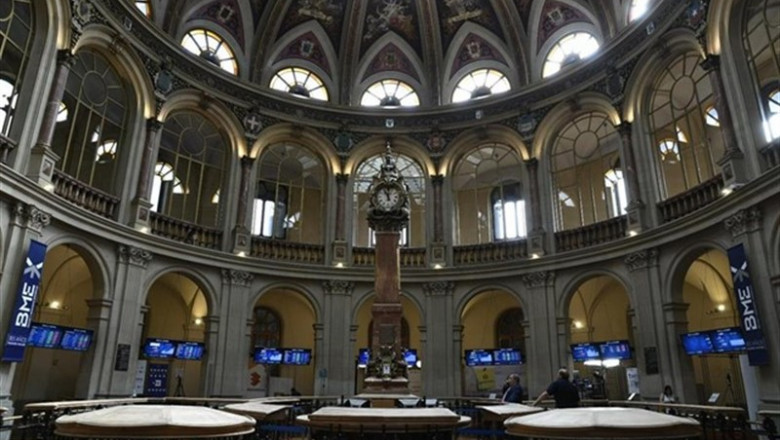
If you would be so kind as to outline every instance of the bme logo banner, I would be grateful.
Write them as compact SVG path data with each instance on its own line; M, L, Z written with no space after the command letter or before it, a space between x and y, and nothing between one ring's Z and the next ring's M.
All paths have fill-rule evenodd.
M733 281L737 307L739 311L741 327L745 338L747 353L750 365L765 365L770 362L765 339L759 317L758 303L755 299L755 292L748 268L748 264L743 245L740 244L728 249L728 254L730 269Z
M14 306L12 310L9 328L6 337L1 361L18 362L23 360L25 350L32 322L36 300L40 285L47 246L35 240L31 240Z

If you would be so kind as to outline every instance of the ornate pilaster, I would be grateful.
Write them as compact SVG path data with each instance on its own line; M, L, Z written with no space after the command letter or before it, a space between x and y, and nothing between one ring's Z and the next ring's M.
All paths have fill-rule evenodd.
M325 295L343 295L348 296L352 294L354 290L354 283L349 281L337 280L329 280L322 283Z
M223 285L230 285L246 287L250 286L254 278L253 274L247 272L229 269L222 269L221 273Z
M635 234L639 232L643 229L643 214L644 204L641 199L640 189L636 159L634 154L631 130L631 123L624 122L617 127L621 137L623 166L628 195L627 212L628 225L627 230L629 234Z
M435 297L450 296L454 293L455 284L452 282L440 281L431 282L422 284L422 288L423 292L426 297Z
M724 220L724 226L731 234L734 239L749 232L760 230L761 212L757 206L753 206L746 209L741 210L730 216Z
M630 272L633 272L640 269L658 266L658 257L659 253L657 249L652 248L635 252L628 255L624 258L624 262Z
M250 185L251 173L255 158L244 155L241 159L241 172L236 221L234 232L233 252L238 253L243 252L247 255L250 251L251 243L251 232L248 225L248 221L247 217L249 204L251 199L250 192Z
M555 277L555 273L551 271L538 271L540 272L535 272L521 275L521 279L525 285L528 289L534 288L552 286L554 283Z
M43 228L49 225L51 221L50 215L33 205L18 202L14 207L14 223L17 225L28 229L39 234L42 232Z
M347 265L348 249L345 237L346 187L349 180L349 174L339 173L335 175L336 180L337 200L336 205L335 222L334 226L335 230L335 238L332 249L332 254L333 264L341 266Z
M434 223L433 232L433 241L437 243L443 242L443 224L442 219L443 215L442 208L443 210L442 195L442 187L444 178L442 174L439 174L431 176L431 183L433 190Z
M152 171L154 167L159 146L159 137L158 135L163 124L155 117L146 119L146 135L144 145L144 149L141 158L140 173L136 189L136 195L132 203L134 215L134 226L138 228L148 228L150 217L149 215L152 205L150 201L150 196L152 177Z
M119 258L121 262L130 264L145 269L152 258L152 254L149 252L143 249L131 246L123 245L119 245L118 250Z
M528 253L533 256L537 257L544 255L545 251L544 247L545 231L542 221L542 210L538 178L538 161L535 157L524 161L529 178L529 189L531 213L531 227L528 236Z

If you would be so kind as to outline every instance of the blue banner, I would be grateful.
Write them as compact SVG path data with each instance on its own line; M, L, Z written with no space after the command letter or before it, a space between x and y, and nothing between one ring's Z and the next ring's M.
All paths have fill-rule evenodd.
M743 333L747 352L750 365L769 365L769 355L759 317L759 305L755 299L755 292L748 268L748 264L743 245L740 244L728 249L729 264L735 290L737 307L739 311L740 323Z
M41 279L43 267L47 246L35 240L31 240L14 306L11 314L9 328L7 333L1 361L18 362L23 360L26 345L31 329L36 301Z

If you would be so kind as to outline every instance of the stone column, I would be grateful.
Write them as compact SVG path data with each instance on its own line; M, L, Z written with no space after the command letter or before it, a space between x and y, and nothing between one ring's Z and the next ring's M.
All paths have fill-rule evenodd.
M326 349L324 342L324 330L325 326L322 322L313 323L314 339L314 350L316 363L315 366L315 377L313 395L326 395L327 373L327 369L324 362L324 356L315 354L326 353ZM354 346L354 342L350 345Z
M681 401L696 403L698 399L695 384L695 377L691 357L686 354L682 345L679 341L679 335L688 332L687 311L689 307L689 303L669 302L662 305L666 328L667 352L660 355L670 358L672 372L668 377L668 383L676 392Z
M535 157L524 162L528 174L531 217L528 239L528 253L533 256L538 257L545 253L544 246L545 232L542 220L542 210L538 179L538 161Z
M36 144L31 151L30 161L27 176L39 184L49 189L53 189L52 179L56 163L60 158L55 154L51 148L59 107L64 95L70 69L75 62L75 57L68 48L57 52L57 66L46 105L42 123Z
M95 394L101 371L105 368L116 369L116 363L117 347L107 347L107 336L109 332L111 311L113 300L101 298L86 299L88 307L87 327L93 331L93 341L90 349L83 356L81 363L82 367L78 374L75 398L90 399Z
M526 347L527 353L528 392L530 397L534 398L544 390L554 377L562 362L561 354L559 351L561 343L558 337L558 325L556 314L554 288L555 272L542 271L521 275L521 278L528 292L530 310L525 310L524 314L528 317L531 344ZM568 317L561 317L565 319L568 323Z
M622 170L624 174L628 198L627 203L627 232L630 234L636 234L640 232L644 229L644 204L641 199L641 189L639 184L638 171L632 143L631 123L624 122L617 127L621 137L621 156L623 165Z
M238 200L236 225L234 229L234 235L233 252L238 253L242 252L247 256L251 250L251 234L248 216L250 204L253 198L250 194L251 176L252 169L255 159L244 155L241 159L241 173Z
M353 393L354 381L354 347L346 344L350 339L350 324L351 296L354 290L354 283L340 280L323 281L323 289L325 296L325 302L322 321L325 325L324 330L324 345L323 350L317 353L318 362L322 362L321 367L327 369L327 381L323 391L327 395L345 395Z
M150 212L152 205L150 200L153 177L153 171L155 167L160 143L160 131L163 125L156 117L146 119L146 133L139 172L140 173L137 184L135 197L132 202L133 216L133 226L140 229L149 227L150 221Z
M767 257L774 252L771 247L770 232L763 229L761 212L756 205L737 212L724 221L725 228L731 233L732 241L735 245L739 243L743 244L748 262L748 269L753 285L753 308L757 313L769 353L770 360L768 365L751 367L755 373L758 390L760 405L769 407L770 403L780 401L780 384L777 379L780 374L780 350L776 350L780 345L780 323L777 318L780 308L780 302L773 295L772 278L767 274L772 274L771 260ZM738 299L734 302L740 307L746 308L751 307ZM739 311L734 314L739 317Z
M347 265L347 260L348 252L345 234L346 227L345 223L346 201L346 186L349 180L349 174L339 173L335 175L336 181L336 190L337 196L336 204L334 240L332 251L332 257L334 265Z
M51 221L49 214L39 210L36 206L17 202L12 211L10 225L4 237L5 241L0 244L0 250L6 256L2 260L0 283L0 332L2 336L1 342L5 343L5 333L9 328L11 313L7 312L13 308L25 263L24 258L29 248L30 239L41 240L42 231ZM0 406L9 408L13 407L10 393L17 363L5 362L0 362Z
M453 314L453 301L454 283L440 281L427 283L422 285L425 301L424 306L425 314L423 320L426 331L425 335L426 341L422 348L423 367L422 372L423 391L426 396L447 396L458 395L456 385L460 384L462 351L454 344L460 341L459 333L450 335L447 330L459 327L456 318Z
M737 143L734 126L721 75L720 64L720 57L716 55L708 55L700 65L707 73L713 89L714 106L718 113L720 129L724 144L724 156L717 161L721 167L725 187L732 188L747 181L744 156Z
M433 239L431 245L430 260L430 264L435 267L443 267L446 263L446 258L443 222L443 211L444 207L442 189L444 178L440 173L431 177L431 181L433 193Z
M460 373L451 376L451 381L455 382L450 386L455 389L453 394L443 394L435 393L437 395L450 395L459 396L463 394L462 380L463 376L463 370L465 363L463 359L463 348L462 344L463 340L463 334L464 326L459 324L455 324L451 326L452 332L452 342L453 352L457 355L450 359L450 371L456 372ZM429 393L433 395L434 393Z
M219 334L220 326L220 317L213 314L209 310L209 315L203 318L205 327L203 341L206 348L202 362L201 371L201 385L200 390L202 396L216 396L214 395L233 397L243 395L244 388L244 384L239 381L239 394L225 394L220 392L222 387L217 388L217 354L225 351L216 349L220 346ZM242 369L243 363L238 363L232 366L234 371L237 375L246 371ZM242 337L236 341L244 341ZM239 343L235 345L242 346Z

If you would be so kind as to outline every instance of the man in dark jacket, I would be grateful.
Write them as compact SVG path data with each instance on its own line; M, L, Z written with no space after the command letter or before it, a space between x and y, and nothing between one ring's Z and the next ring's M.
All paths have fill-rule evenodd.
M517 374L511 374L508 379L509 386L505 392L501 401L505 402L520 403L523 397L523 389L519 382L520 382L520 376Z
M532 405L535 406L546 397L551 396L555 399L556 404L556 408L571 408L578 407L580 400L579 391L576 386L569 381L569 373L567 369L561 368L558 373L558 379L550 384L547 389L539 395Z

